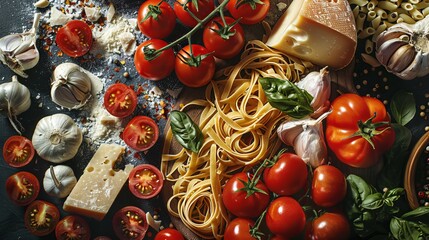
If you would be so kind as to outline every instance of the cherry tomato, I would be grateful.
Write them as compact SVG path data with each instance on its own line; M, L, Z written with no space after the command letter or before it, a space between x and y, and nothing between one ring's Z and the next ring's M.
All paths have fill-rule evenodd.
M177 230L172 228L167 228L162 230L157 233L154 240L185 240L184 236Z
M225 231L224 236L224 240L234 240L238 239L243 240L255 240L256 238L251 235L250 230L255 224L256 223L252 220L247 218L234 218L228 225Z
M307 180L308 171L305 163L298 155L290 153L282 153L278 158L276 162L271 167L267 167L264 171L263 175L265 183L269 190L279 195L292 195L296 193L305 188Z
M168 43L162 40L158 39L152 39L142 43L137 47L134 58L134 62L137 72L143 77L150 80L159 80L165 78L171 74L174 69L175 63L175 55L172 49L170 48L163 51L158 55L152 59L149 57L153 56L150 53L163 47L168 45Z
M158 126L154 120L146 116L136 116L128 123L124 130L122 134L123 139L127 145L135 150L140 151L144 151L149 149L155 144L158 139L159 134L159 130Z
M60 220L56 226L55 231L55 235L57 240L69 240L74 239L89 240L90 238L90 230L88 222L84 219L78 216L70 215L71 216L67 216Z
M188 8L198 19L202 20L210 14L214 9L215 8L213 0L198 0L196 1L198 6L194 6L194 1L182 0L178 0L174 2L174 13L175 11L177 17L183 25L190 27L192 27L196 26L198 22L185 10L183 6L186 4Z
M340 203L344 198L346 194L347 190L347 185L346 180L343 173L337 168L333 166L329 165L321 165L314 170L311 192L312 198L315 204L322 207L332 207Z
M134 206L127 206L117 211L113 217L113 221L112 222L114 231L117 237L121 240L131 240L129 239L138 240L142 240L144 237L148 229L148 224L146 220L146 215L144 211Z
M24 218L24 222L26 227L32 235L40 236L44 236L49 234L54 231L58 222L60 217L60 213L57 207L51 203L45 201L39 200L35 200L28 206L25 212Z
M285 237L290 238L298 235L303 231L305 227L306 217L304 212L301 206L294 198L288 197L279 197L273 200L268 207L266 215L266 223L269 230L273 233Z
M79 20L71 20L64 26L59 29L56 36L56 42L58 46L63 52L69 56L74 57L78 57L82 56L87 53L90 49L92 45L93 40L92 35L92 31L87 23L83 21Z
M227 182L224 187L222 194L222 199L225 206L227 210L231 212L234 216L245 218L252 218L260 216L269 204L270 197L268 189L262 181L258 181L255 186L251 186L252 177L244 172L239 172L241 173L234 174ZM266 193L255 191L258 189ZM251 193L249 197L247 193Z
M341 240L346 240L350 238L350 225L347 219L343 214L326 212L307 225L305 233L305 240L328 240L332 239Z
M254 0L245 1L241 0L231 0L226 7L228 11L229 11L233 18L237 19L241 18L240 23L247 24L255 24L261 22L267 15L270 8L270 0L260 0L262 1Z
M176 16L174 11L170 5L166 2L162 0L148 0L141 5L138 11L137 20L140 31L145 35L150 38L162 39L170 35L174 29L176 22Z
M135 91L130 87L122 83L115 83L108 88L105 93L104 98L104 105L107 111L114 116L122 118L129 116L133 113L137 105L137 95Z
M34 148L31 141L25 137L19 135L15 135L8 138L5 143L3 147L3 157L7 164L13 167L22 167L28 164L33 159L35 152Z
M188 45L182 48L179 52L176 57L175 64L175 71L178 79L185 85L189 87L201 87L208 84L212 79L215 72L215 62L214 58L207 49L200 45L192 44L192 56L191 53L191 47Z
M37 197L39 193L40 189L40 185L38 180L36 176L31 173L24 171L20 171L10 176L6 181L6 191L8 195L12 202L18 205L23 206L27 205L34 201Z
M229 59L234 57L238 55L241 51L245 44L245 38L243 29L239 23L237 23L231 27L235 20L230 17L225 17L227 28L221 18L221 17L217 17L204 27L203 38L204 45L210 53L212 51L214 56L221 59Z
M289 238L279 235L275 235L271 237L270 236L270 240L289 240Z
M163 176L159 169L154 166L150 164L142 164L133 168L129 175L129 188L133 195L139 198L143 199L147 199L152 198L158 194L161 190L163 186Z

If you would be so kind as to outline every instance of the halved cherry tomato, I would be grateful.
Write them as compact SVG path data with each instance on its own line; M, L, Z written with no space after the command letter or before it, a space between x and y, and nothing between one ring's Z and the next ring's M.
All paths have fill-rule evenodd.
M105 93L104 98L104 105L107 111L114 116L122 118L131 115L134 111L137 105L137 95L135 91L130 87L122 83L115 83L108 88Z
M40 189L40 185L38 180L36 176L29 172L24 171L20 171L10 176L6 181L6 191L8 195L12 202L18 205L22 206L27 205L34 201L37 197L39 193Z
M256 223L252 220L247 218L234 218L227 226L227 227L224 234L224 240L238 240L236 239L245 240L253 240L257 239L255 237L251 235L250 230L255 224Z
M90 230L88 222L84 219L78 216L70 215L71 216L67 216L60 220L55 229L55 235L57 240L69 240L73 239L88 240L90 239Z
M343 214L339 213L330 212L326 212L308 224L305 231L305 239L308 240L320 239L321 240L328 239L345 240L350 239L350 225L347 218Z
M235 23L233 26L235 20L230 17L225 17L226 27L221 17L214 18L204 29L203 36L204 47L205 46L209 52L213 52L213 55L221 59L229 59L234 57L238 55L241 51L245 44L245 40L244 33L243 29L239 23Z
M175 65L175 59L176 57L172 49L170 48L163 51L157 55L153 52L162 48L168 45L168 43L162 40L158 39L152 39L142 43L137 47L134 58L134 62L137 72L143 77L150 80L159 80L165 78L171 74L174 69ZM151 51L155 55L153 56L151 55ZM152 59L149 57L154 57Z
M5 143L3 147L3 158L10 166L15 167L22 167L28 164L33 159L35 152L34 148L31 141L25 137L19 135L15 135L8 138Z
M240 23L245 24L255 24L261 22L267 15L270 8L270 0L230 0L226 7L228 11L229 11L233 18L237 19L241 18Z
M167 228L162 230L157 233L154 240L185 240L184 236L177 230L172 228Z
M117 237L121 240L142 240L144 237L148 229L148 224L146 220L146 215L144 211L134 206L127 206L117 211L113 217L112 223L114 231Z
M145 35L150 38L161 39L166 37L172 33L176 24L176 16L174 11L170 5L166 1L162 0L149 0L144 2L143 2L138 11L137 19L139 28L141 32Z
M159 135L159 130L158 126L154 120L146 116L136 116L128 123L124 130L122 134L123 139L127 145L135 150L139 151L143 151L147 150L153 146L157 142Z
M30 204L27 208L24 216L24 220L26 228L34 235L39 236L44 236L49 234L54 231L56 226L59 221L60 213L57 207L51 203L44 201L40 200L36 200Z
M323 207L332 207L340 203L344 198L347 192L347 183L343 173L337 168L333 166L329 165L321 165L314 170L312 185L311 194L313 200L316 205Z
M78 57L82 56L87 53L90 49L92 45L93 40L92 35L92 30L86 22L79 20L71 20L64 26L59 29L56 36L56 42L58 46L63 52L69 56L74 57Z
M184 6L186 5L190 12L191 11L198 19L202 20L208 16L214 9L215 8L213 0L198 0L194 1L182 0L178 0L174 2L174 10L178 19L179 19L182 24L189 27L193 27L197 25L198 22L185 10ZM197 3L197 7L195 4L193 3Z
M304 212L301 206L294 198L288 197L278 197L271 202L267 210L266 217L266 223L269 230L276 235L280 235L284 237L291 238L296 236L304 230L306 221L306 217Z
M153 197L157 195L161 190L163 186L163 176L159 169L154 166L150 164L141 164L133 168L129 175L129 188L133 195L139 198L144 199L148 199Z

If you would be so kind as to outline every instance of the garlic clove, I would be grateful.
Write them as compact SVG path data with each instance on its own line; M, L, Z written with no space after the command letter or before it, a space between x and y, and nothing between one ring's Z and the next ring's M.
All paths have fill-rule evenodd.
M390 71L399 72L401 72L407 68L414 61L416 53L414 47L408 44L405 44L398 48L391 56L389 60L387 65Z
M33 4L36 8L44 8L48 7L50 3L49 2L48 0L41 0L37 1L37 2Z

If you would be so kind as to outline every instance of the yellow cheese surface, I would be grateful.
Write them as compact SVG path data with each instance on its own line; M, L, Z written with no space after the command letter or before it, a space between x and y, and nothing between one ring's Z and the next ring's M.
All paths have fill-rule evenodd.
M113 144L102 144L96 152L86 167L83 174L79 179L76 185L64 203L63 208L66 211L79 214L93 218L101 221L107 213L117 196L127 179L129 174L133 167L132 165L126 165L124 170L115 170L114 167L116 161L120 160L125 148L119 145Z
M285 53L313 63L320 66L329 66L338 69L345 67L350 63L354 56L357 43L357 36L354 18L349 4L347 0L294 0L286 11L276 24L267 42L267 45Z

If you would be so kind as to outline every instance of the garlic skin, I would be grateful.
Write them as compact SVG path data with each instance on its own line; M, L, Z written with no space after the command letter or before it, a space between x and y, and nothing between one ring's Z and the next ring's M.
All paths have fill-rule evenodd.
M417 77L422 77L429 74L429 15L422 20L414 24L400 23L392 26L380 34L376 40L376 58L386 69L388 71L405 80L411 80Z
M16 131L20 134L23 129L22 125L19 122L16 117L18 115L26 111L30 108L31 104L30 93L29 89L24 85L18 82L17 76L14 75L11 82L0 84L0 114L8 118L10 122Z
M54 197L63 198L67 197L70 193L76 184L77 180L73 171L69 166L63 165L58 165L54 167L52 166L46 170L43 181L43 187L47 194Z
M0 59L2 63L6 65L17 74L27 79L28 75L24 71L32 68L38 63L40 56L39 52L36 46L36 38L37 30L41 16L41 13L36 13L34 17L33 24L32 28L28 31L20 34L14 34L8 35L0 39Z
M72 118L65 114L60 113L42 118L37 124L32 139L33 146L40 157L50 162L59 163L72 159L77 153L81 144L83 139L81 131Z
M56 67L53 73L51 81L51 97L54 102L59 105L66 108L71 109L77 109L85 105L92 96L91 89L92 91L92 85L90 77L77 65L72 63L63 63Z

